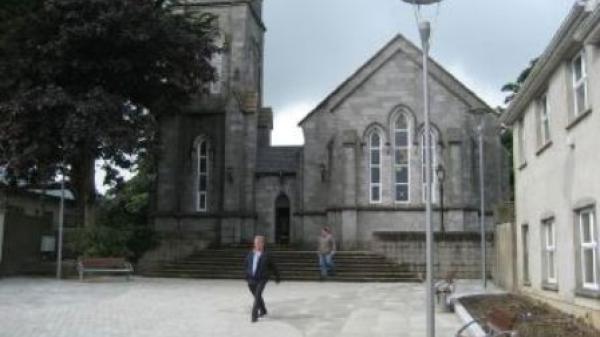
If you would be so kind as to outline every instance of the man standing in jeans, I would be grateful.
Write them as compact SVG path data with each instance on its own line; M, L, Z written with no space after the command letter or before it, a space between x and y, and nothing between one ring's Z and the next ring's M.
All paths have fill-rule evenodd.
M320 276L322 281L328 276L335 276L334 265L333 258L336 252L336 245L335 240L333 236L329 227L325 227L321 230L321 234L319 237L318 249L320 270L321 275Z

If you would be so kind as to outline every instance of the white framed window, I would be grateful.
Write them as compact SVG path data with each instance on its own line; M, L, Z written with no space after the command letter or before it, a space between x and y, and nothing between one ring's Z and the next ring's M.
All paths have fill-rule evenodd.
M370 203L381 203L381 177L382 147L382 140L381 133L377 130L373 130L369 135L369 160L370 198Z
M517 147L519 164L523 166L526 162L525 149L525 144L524 135L525 131L524 128L525 124L523 119L518 120L517 135Z
M522 225L522 251L523 249L522 258L522 266L523 282L527 284L530 282L529 261L529 225Z
M400 203L408 203L410 200L410 154L411 138L409 120L405 114L400 114L394 123L394 176L394 188L395 202Z
M205 140L200 140L196 145L197 169L197 203L196 208L198 212L206 212L208 209L208 194L209 172L210 163L209 146L208 142Z
M547 93L539 99L538 104L539 136L539 146L546 145L551 140L550 133L550 125L549 116L550 110Z
M578 212L579 227L581 270L581 278L583 287L587 289L600 290L600 286L598 276L598 237L595 219L595 214L593 209L585 209Z
M545 275L545 281L550 284L557 284L556 254L555 235L555 228L554 219L550 219L542 221L543 237L543 255Z
M586 65L585 60L585 52L581 51L573 60L571 64L571 68L573 76L573 91L574 111L574 115L577 116L585 112L588 108L588 81Z
M438 141L435 133L432 128L429 134L431 139L430 143L431 161L432 167L430 179L432 191L432 202L437 202L437 179L435 179L434 170L438 166L437 159L437 145ZM426 146L425 137L426 133L424 131L421 136L421 147L422 187L422 194L423 202L426 202L427 195L426 180Z

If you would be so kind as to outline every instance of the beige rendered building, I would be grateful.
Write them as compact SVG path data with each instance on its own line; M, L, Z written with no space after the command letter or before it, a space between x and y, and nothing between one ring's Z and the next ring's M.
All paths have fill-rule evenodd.
M518 287L520 291L584 318L600 327L600 231L598 225L600 194L600 6L598 1L578 1L535 66L521 90L503 117L503 121L513 129L514 144L517 241L517 263Z

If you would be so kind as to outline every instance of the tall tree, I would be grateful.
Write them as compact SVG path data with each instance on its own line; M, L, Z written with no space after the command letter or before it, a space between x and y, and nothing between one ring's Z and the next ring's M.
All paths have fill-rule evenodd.
M507 93L505 100L505 104L510 104L519 92L535 66L539 58L532 59L528 66L522 71L514 82L510 82L504 85L501 89L501 91ZM513 144L512 131L507 129L502 132L500 140L506 151L509 159L510 175L510 184L511 188L510 195L511 200L514 200L514 173L512 169L513 165ZM507 110L503 107L498 107L502 114Z
M536 59L531 60L529 64L520 74L514 82L510 82L504 85L501 89L501 91L507 93L507 97L505 99L505 104L509 104L515 97L519 92L522 86L535 66L539 58L534 58Z
M160 115L177 113L193 95L200 93L215 76L210 60L218 50L214 43L216 32L215 17L203 14L192 19L179 14L168 2L152 0L40 0L41 4L24 13L22 18L11 20L0 33L0 114L0 158L4 158L17 174L34 170L55 172L61 163L65 163L86 224L93 224L95 191L95 160L101 159L115 166L128 169L137 155L150 149L156 138L156 120Z

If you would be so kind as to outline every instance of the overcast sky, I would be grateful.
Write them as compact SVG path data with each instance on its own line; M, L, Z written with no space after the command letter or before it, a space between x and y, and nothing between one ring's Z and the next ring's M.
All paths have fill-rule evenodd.
M267 27L265 54L265 104L274 107L275 123L273 134L273 145L303 144L302 132L296 125L307 113L399 32L414 42L419 42L413 9L400 0L265 0L263 18ZM490 104L496 106L502 104L504 95L499 91L503 84L514 79L531 59L541 54L573 5L574 0L447 0L442 3L434 31L431 56Z
M273 136L273 145L298 145L303 143L302 131L296 125L313 108L399 32L414 42L419 42L413 9L399 0L264 0L263 19L267 27L265 51L265 105L274 107L275 122ZM575 0L444 0L433 30L432 57L493 106L501 105L504 95L499 91L503 84L516 78L532 59L542 53L572 6ZM97 169L96 185L103 193L107 188L101 184L105 173ZM124 172L128 178L132 174Z

